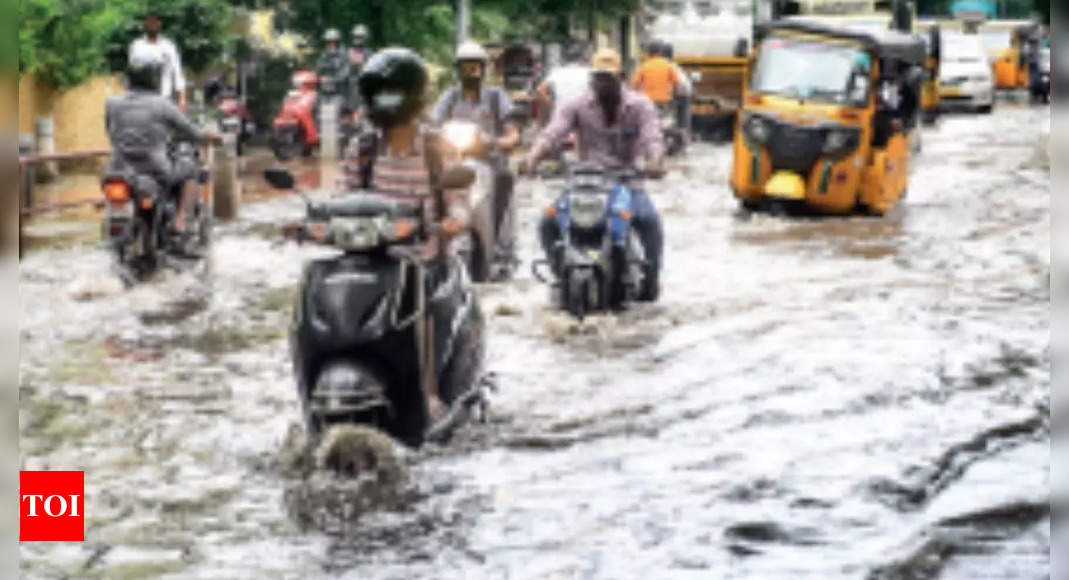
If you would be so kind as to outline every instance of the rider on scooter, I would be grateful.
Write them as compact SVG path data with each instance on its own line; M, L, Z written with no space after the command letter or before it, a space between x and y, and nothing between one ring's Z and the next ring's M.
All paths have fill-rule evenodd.
M126 74L127 90L125 94L107 99L105 119L109 139L113 150L111 165L113 169L127 168L154 177L166 193L180 191L180 200L171 228L180 237L186 237L185 218L196 197L195 180L198 168L194 159L187 155L169 155L168 146L174 136L199 143L210 142L221 143L222 138L220 134L203 132L196 127L171 100L160 95L160 85L164 64L157 53L132 49ZM179 249L186 245L180 242Z
M332 83L320 86L321 94L326 97L340 96L347 101L349 93L350 73L350 65L349 56L341 45L341 35L337 29L328 29L324 35L325 50L320 56L317 66L317 73L322 80L328 80Z
M426 130L419 122L424 108L429 76L424 60L407 48L388 48L375 53L365 64L357 82L367 115L375 130L364 133L351 141L346 153L344 166L346 186L349 190L364 189L391 197L419 201L423 206L426 223L441 223L440 232L448 240L464 232L470 226L471 212L467 189L445 189L441 194L442 209L435 203L434 184L443 164L443 150L435 133ZM443 280L447 265L448 253L439 250L444 241L432 236L425 247L426 256L438 256L429 264L428 273L432 281ZM433 422L442 414L443 406L438 393L426 393Z
M506 91L500 87L488 86L483 82L488 72L489 56L485 49L477 43L468 40L458 47L455 60L460 82L446 90L436 103L431 116L432 124L439 127L449 120L458 119L476 123L485 134L492 135L501 154L491 155L489 149L480 156L492 167L494 174L494 225L499 254L509 255L513 249L501 246L511 241L499 239L500 229L507 209L511 203L514 177L508 166L507 154L520 143L519 125L512 119L512 103Z
M646 174L654 178L663 174L664 143L658 116L653 104L647 97L625 87L622 78L621 58L615 50L601 49L593 56L590 87L583 96L564 105L539 137L528 156L521 165L521 172L528 173L557 147L570 132L575 131L578 135L580 160L593 162L606 167L634 167L639 156L644 156L647 163ZM634 211L632 222L640 237L647 257L646 276L649 283L638 299L653 302L659 297L659 274L663 249L663 230L660 217L640 182L633 182L631 192ZM540 225L542 246L555 271L559 277L563 256L560 230L557 220L545 216Z

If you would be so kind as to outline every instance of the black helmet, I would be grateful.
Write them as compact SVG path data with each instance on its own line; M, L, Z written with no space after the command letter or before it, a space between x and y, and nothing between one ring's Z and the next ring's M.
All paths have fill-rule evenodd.
M127 85L130 90L135 90L151 92L160 92L163 68L163 63L158 54L147 50L140 50L130 53L126 74Z
M365 104L370 121L380 127L387 128L407 123L417 116L423 108L428 79L428 71L423 59L413 51L407 48L391 47L379 51L372 55L363 67L358 79L358 86L361 98Z

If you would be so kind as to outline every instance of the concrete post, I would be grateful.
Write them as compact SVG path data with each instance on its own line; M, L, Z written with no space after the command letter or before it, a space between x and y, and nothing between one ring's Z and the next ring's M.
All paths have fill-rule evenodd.
M34 201L35 171L34 166L27 166L23 167L20 163L20 180L19 184L20 190L20 206L32 207ZM35 143L33 135L25 134L19 135L18 147L19 157L24 156L33 155L35 151Z
M18 164L20 190L18 198L19 258L23 256L25 245L23 233L23 207L32 207L33 199L33 190L35 183L34 170L32 166ZM18 149L19 156L30 155L34 153L34 141L32 135L19 135Z
M458 46L469 38L470 28L470 12L471 14L470 0L455 0L456 11L455 16L455 46Z
M214 208L214 215L217 219L231 220L238 217L241 200L241 183L239 177L238 165L237 144L238 135L226 131L223 135L223 145L215 149L213 170Z
M54 119L50 117L44 117L37 119L35 127L36 131L36 137L37 153L44 155L55 153L55 128ZM58 163L53 161L40 165L41 169L39 175L47 180L52 179L58 176Z
M320 155L322 160L329 162L337 161L340 157L339 144L339 118L340 100L334 96L323 101L320 110L321 117L320 130Z

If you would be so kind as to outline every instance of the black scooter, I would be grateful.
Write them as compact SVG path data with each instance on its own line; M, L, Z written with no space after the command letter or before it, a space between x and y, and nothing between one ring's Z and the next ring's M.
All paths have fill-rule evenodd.
M337 255L312 261L304 268L290 333L293 362L307 428L313 440L319 440L334 426L368 426L414 448L428 441L442 442L486 400L485 391L490 384L483 375L485 323L462 261L441 254L430 258L421 256L416 243L438 234L435 226L422 223L420 206L360 191L319 203L307 202L307 219L288 228L287 235L300 241L309 240L341 250ZM442 188L468 187L474 178L469 168L453 167L438 180ZM447 412L435 424L430 423L425 391L436 386ZM284 169L273 168L265 172L266 179L275 189L294 190L294 176Z

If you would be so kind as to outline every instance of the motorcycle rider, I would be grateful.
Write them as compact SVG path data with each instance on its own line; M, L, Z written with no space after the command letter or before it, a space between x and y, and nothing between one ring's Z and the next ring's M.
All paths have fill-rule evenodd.
M422 249L426 256L435 258L428 264L428 275L433 284L445 278L447 253L441 245L465 231L470 226L471 210L467 189L448 189L441 192L442 208L436 203L434 183L447 154L435 134L421 125L420 118L426 102L429 74L423 58L407 48L387 48L374 53L366 63L357 81L359 90L367 115L374 129L354 138L347 149L343 166L346 189L365 189L391 197L417 201L423 206L425 223L440 223L440 231L445 240L433 235ZM443 406L439 393L429 391L426 395L432 423L443 414Z
M165 192L180 191L180 200L171 228L181 239L186 237L185 218L196 197L195 179L198 169L193 157L186 155L177 155L172 159L168 152L168 144L173 136L200 143L210 142L221 143L222 135L200 131L171 100L160 95L161 78L166 66L157 51L136 47L130 54L126 76L128 89L125 94L109 98L106 103L105 120L108 135L113 151L110 167L115 170L128 168L155 178ZM184 242L178 245L185 252Z
M691 111L691 102L694 90L691 79L681 67L674 60L674 48L672 44L666 41L660 41L660 54L665 57L673 68L679 83L675 86L674 100L676 107L677 124L683 130L685 140L690 141Z
M647 47L647 58L640 66L633 76L632 83L633 88L642 92L652 101L659 106L672 102L674 92L681 81L676 69L669 60L665 58L660 41L653 41Z
M528 173L572 131L578 132L579 160L591 161L606 167L634 167L638 156L643 155L647 163L646 174L652 177L663 175L664 143L658 116L652 102L640 93L627 89L623 84L621 58L613 49L601 49L594 55L591 65L592 71L589 88L581 97L566 104L558 110L550 124L542 132L528 156L521 164L521 172ZM648 283L639 299L653 302L659 295L659 276L663 247L663 231L660 216L639 181L630 183L634 214L632 222L641 239L647 257L646 276ZM540 227L542 245L557 275L561 274L564 249L560 246L561 234L557 220L547 216L542 221Z
M351 32L352 43L349 49L349 60L352 74L358 75L367 57L367 53L366 44L368 36L368 31L366 26L362 24L356 24L353 28Z
M511 203L514 177L508 166L507 154L519 144L520 136L519 126L513 119L513 106L507 92L501 87L485 85L484 80L488 72L489 56L486 50L476 42L466 41L458 47L455 58L459 82L445 91L435 105L431 117L432 125L439 126L452 119L464 120L476 123L484 134L492 135L502 155L487 155L489 151L480 156L490 165L494 173L494 227L498 253L503 256L511 256L510 240L501 240L498 235L506 212Z
M349 57L341 45L341 36L337 29L327 29L323 36L325 48L317 64L317 73L321 79L329 79L333 82L333 86L322 87L324 96L347 96L350 77Z
M585 48L581 43L570 44L565 54L565 64L551 71L547 77L538 87L538 93L547 105L553 105L549 108L554 112L564 104L573 100L584 94L589 85L591 72Z

